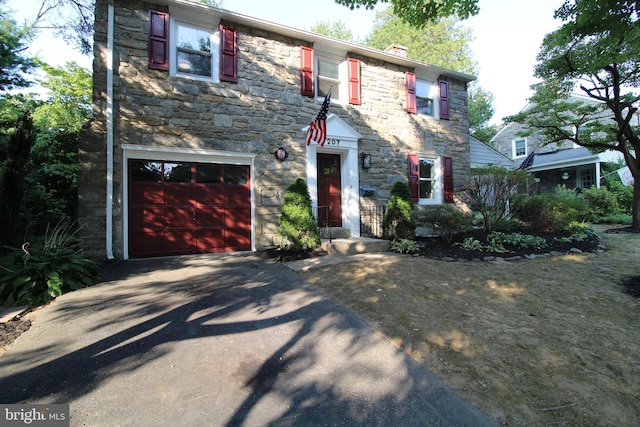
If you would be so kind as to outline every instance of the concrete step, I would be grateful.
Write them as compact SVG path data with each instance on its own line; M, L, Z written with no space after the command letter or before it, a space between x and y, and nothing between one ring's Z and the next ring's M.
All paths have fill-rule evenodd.
M349 229L339 227L335 227L327 228L329 227L320 228L320 235L321 239L326 239L333 238L331 239L345 238L349 238L351 234Z
M376 253L389 251L390 246L390 242L387 240L368 238L362 238L351 237L347 238L342 238L332 239L330 243L328 239L322 239L320 248L330 255L342 254L343 255L349 255L363 253Z

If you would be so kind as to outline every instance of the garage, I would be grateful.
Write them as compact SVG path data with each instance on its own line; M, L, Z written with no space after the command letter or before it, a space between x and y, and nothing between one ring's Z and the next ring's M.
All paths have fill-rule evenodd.
M190 254L242 251L251 250L251 196L250 167L246 165L130 159L128 163L128 212L129 228L128 239L129 257L136 258Z

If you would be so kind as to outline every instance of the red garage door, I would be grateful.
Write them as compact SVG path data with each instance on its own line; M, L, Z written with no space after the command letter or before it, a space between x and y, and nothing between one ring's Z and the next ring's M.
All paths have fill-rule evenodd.
M129 255L134 258L185 254L242 251L251 249L251 207L249 166L243 165L208 164L142 160L129 160Z

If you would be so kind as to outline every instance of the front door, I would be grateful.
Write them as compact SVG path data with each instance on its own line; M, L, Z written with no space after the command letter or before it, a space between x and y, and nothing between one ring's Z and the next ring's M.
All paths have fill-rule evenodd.
M341 178L340 155L321 153L317 153L318 177L318 213L319 225L322 227L342 227L341 199Z

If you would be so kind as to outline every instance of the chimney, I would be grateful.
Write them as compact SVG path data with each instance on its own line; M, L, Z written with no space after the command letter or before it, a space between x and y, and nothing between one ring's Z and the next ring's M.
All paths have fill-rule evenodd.
M385 49L385 52L398 56L403 57L408 57L407 52L408 48L405 46L397 44L393 44L391 45Z

